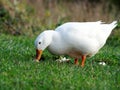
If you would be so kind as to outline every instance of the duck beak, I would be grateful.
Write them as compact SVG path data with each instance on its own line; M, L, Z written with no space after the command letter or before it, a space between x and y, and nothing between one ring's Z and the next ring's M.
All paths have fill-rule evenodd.
M40 50L36 49L36 60L38 63L41 58L42 52L42 50Z

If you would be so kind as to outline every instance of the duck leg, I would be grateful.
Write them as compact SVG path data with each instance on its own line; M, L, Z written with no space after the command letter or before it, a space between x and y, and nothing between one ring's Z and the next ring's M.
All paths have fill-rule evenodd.
M86 55L82 55L82 58L81 67L84 67L84 64L86 59Z
M77 65L79 64L77 57L74 61L74 64Z

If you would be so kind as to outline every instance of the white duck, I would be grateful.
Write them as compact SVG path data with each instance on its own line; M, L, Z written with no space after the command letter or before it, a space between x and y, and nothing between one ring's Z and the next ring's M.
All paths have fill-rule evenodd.
M36 53L36 61L39 61L41 57L42 53L43 50L47 48L51 53L59 55L68 55L74 58L75 58L74 64L78 64L78 60L81 56L82 60L81 66L83 67L84 65L85 59L86 61L86 56L92 56L96 54L104 45L111 32L117 25L117 21L113 21L111 24L107 24L100 22L102 21L98 21L96 22L69 22L62 25L58 27L54 30L48 30L43 32L37 37L35 41Z

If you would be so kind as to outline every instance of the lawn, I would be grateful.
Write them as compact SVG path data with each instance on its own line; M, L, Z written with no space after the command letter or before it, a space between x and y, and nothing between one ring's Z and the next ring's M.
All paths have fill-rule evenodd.
M73 59L71 57L71 62L69 63L59 63L54 60L58 58L59 57L51 54L46 50L43 53L42 61L38 63L34 61L35 54L34 41L35 37L17 36L12 36L8 35L0 34L0 90L98 90L120 90L120 38L119 36L111 35L106 44L95 56L91 58L87 58L86 62L85 63L85 67L83 68L79 66L75 66L73 63ZM99 64L100 61L103 61L107 64L104 66Z

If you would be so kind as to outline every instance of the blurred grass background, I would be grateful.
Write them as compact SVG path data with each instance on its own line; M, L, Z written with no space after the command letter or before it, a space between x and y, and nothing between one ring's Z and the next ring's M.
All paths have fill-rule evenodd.
M70 21L95 21L100 20L104 21L108 23L112 22L114 20L118 19L120 16L120 0L0 0L0 33L2 33L14 35L21 35L32 36L36 35L42 31L48 29L56 29L54 28L64 23ZM120 30L117 30L116 33L117 35Z

